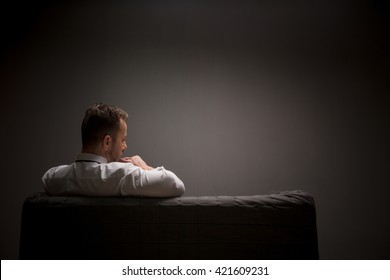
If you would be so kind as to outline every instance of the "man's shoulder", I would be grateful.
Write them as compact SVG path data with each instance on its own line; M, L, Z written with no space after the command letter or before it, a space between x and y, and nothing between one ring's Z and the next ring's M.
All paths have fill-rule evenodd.
M101 164L100 165L99 169L109 174L121 175L124 176L140 168L136 166L131 163L117 162L109 162L111 163Z
M55 166L48 169L45 173L43 177L51 177L55 175L63 172L70 168L71 165L58 165L60 166Z

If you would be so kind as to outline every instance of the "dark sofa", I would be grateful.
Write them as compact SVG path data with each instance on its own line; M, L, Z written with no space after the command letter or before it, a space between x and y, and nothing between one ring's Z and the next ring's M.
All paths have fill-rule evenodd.
M315 202L310 194L300 191L286 191L267 195L187 197L165 199L147 198L50 197L43 193L38 193L26 199L23 206L19 255L21 259L315 259L319 259L317 236Z

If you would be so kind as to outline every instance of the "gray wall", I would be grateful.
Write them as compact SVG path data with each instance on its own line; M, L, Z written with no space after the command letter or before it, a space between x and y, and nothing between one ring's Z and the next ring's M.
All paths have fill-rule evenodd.
M151 165L163 165L177 174L186 184L186 196L267 194L272 191L302 189L312 194L316 199L321 259L371 259L390 258L389 191L389 76L388 5L381 1L332 0L328 1L114 1L58 1L55 6L44 1L6 7L2 27L6 43L2 45L1 69L2 123L1 145L2 149L1 226L1 259L17 259L22 202L28 195L43 190L40 179L45 170L56 165L71 163L80 148L80 123L87 106L94 102L104 102L122 107L130 113L127 155L138 154Z

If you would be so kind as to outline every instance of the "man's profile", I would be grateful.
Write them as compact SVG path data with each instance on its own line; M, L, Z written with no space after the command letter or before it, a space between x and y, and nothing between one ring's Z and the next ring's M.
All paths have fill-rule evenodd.
M167 170L163 167L154 168L149 166L138 156L120 158L127 147L126 143L128 114L123 109L100 103L91 106L87 109L81 126L82 138L82 151L71 165L63 165L49 169L42 178L46 192L50 195L116 196L174 197L183 195L185 188L183 182L172 172Z

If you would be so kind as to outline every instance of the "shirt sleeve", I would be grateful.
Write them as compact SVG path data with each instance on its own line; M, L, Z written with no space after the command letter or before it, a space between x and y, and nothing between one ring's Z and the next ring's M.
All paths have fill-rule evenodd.
M61 192L61 185L53 183L54 179L54 175L59 171L60 171L68 166L66 165L60 165L62 166L53 167L46 171L42 178L43 186L46 193L50 195L55 195Z
M151 170L144 170L141 168L135 166L131 166L129 170L129 174L123 177L119 184L120 186L122 196L133 196L156 197L178 197L183 195L185 190L184 184L172 171L167 170L163 167L159 167L155 169Z

